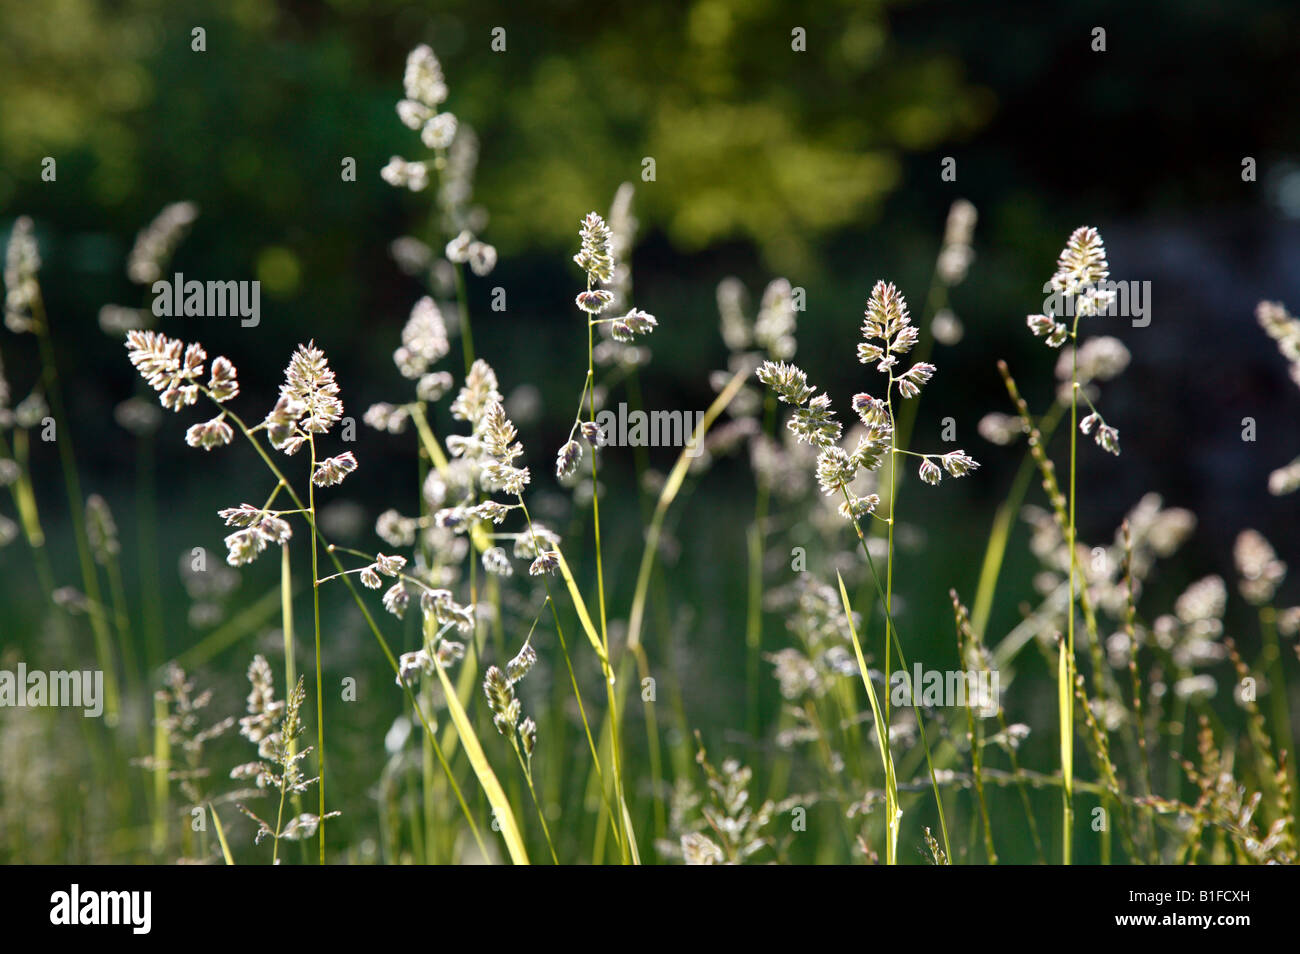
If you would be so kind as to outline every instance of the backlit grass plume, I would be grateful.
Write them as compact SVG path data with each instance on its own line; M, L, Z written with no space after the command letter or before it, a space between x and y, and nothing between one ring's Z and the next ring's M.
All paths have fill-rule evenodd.
M1268 336L1275 341L1280 352L1288 364L1290 378L1300 387L1300 319L1292 317L1281 302L1261 301L1256 308L1257 321ZM1270 473L1268 486L1270 493L1277 496L1293 493L1300 488L1300 456L1290 463Z
M893 284L878 280L872 291L861 330L862 340L857 349L860 362L873 365L885 378L882 398L863 392L853 396L852 407L862 424L853 450L840 446L842 427L832 410L830 398L808 384L806 374L795 365L767 360L758 370L758 377L780 400L796 408L786 425L796 438L817 448L816 477L824 495L843 498L838 512L853 525L885 611L884 658L887 672L894 652L904 661L893 619L893 590L895 505L898 456L905 455L920 458L919 477L924 482L936 486L946 474L961 478L980 465L962 450L936 454L917 453L897 445L896 402L916 398L935 373L934 365L920 361L901 371L898 362L916 345L920 334L911 320L905 299ZM885 522L887 563L884 583L877 575L859 520L868 516ZM875 513L882 500L878 494L859 495L852 488L860 472L873 473L889 463L887 486L889 510L887 518ZM940 793L919 713L918 726L927 756L946 852L950 853ZM888 820L887 862L896 862L897 822ZM888 736L889 707L882 712L884 737Z
M874 472L901 453L920 458L919 477L928 484L939 484L945 472L952 477L961 477L978 468L979 464L962 450L924 455L895 446L894 397L903 400L916 397L935 372L934 365L922 361L896 373L899 359L914 347L919 333L910 320L905 299L892 284L878 281L873 290L862 329L863 341L857 346L859 360L886 375L883 399L861 391L850 402L864 429L851 451L838 445L843 429L832 408L830 396L809 385L804 371L789 363L768 360L757 370L758 377L782 401L796 408L786 425L797 439L818 448L816 475L824 494L846 497L840 512L847 518L872 515L881 500L877 495L858 498L850 490L859 471Z
M207 351L198 343L188 344L153 331L130 330L125 341L129 359L158 395L163 407L176 411L195 404L202 395L220 410L216 417L190 427L185 436L189 446L210 450L230 443L237 428L256 450L276 481L261 507L246 503L219 511L227 526L238 528L226 537L227 562L234 567L249 564L273 544L284 548L293 536L289 517L302 514L310 530L317 697L317 755L321 779L319 787L320 859L324 862L325 776L319 563L316 488L335 486L356 470L357 461L350 450L329 458L318 455L317 440L327 435L344 415L339 386L323 352L312 343L298 346L286 368L277 401L259 425L251 429L227 404L241 394L236 367L226 357L215 358L207 375ZM306 447L308 461L305 502L260 442L257 435L264 431L271 447L292 458ZM292 509L273 509L282 492L295 504ZM286 667L291 670L291 649L286 639ZM288 556L285 550L281 569L287 580Z
M437 276L441 267L451 273L459 309L465 369L467 373L475 357L467 304L464 267L480 278L492 272L497 262L497 249L476 237L487 217L481 210L470 205L474 167L477 161L477 144L472 130L461 124L454 113L440 109L448 97L448 89L440 61L430 47L421 43L407 57L403 84L405 96L395 106L401 124L419 133L422 144L433 154L427 159L409 161L395 154L381 171L381 177L392 186L422 192L436 176L438 187L431 215L431 230L445 238L441 262L433 263L434 251L421 240L409 236L394 244L394 254L405 269ZM425 299L416 307L435 314L438 310L432 299ZM407 367L403 365L403 374L409 377Z
M1058 348L1069 341L1070 460L1066 541L1070 556L1066 635L1059 652L1058 679L1058 705L1061 728L1061 750L1063 810L1063 861L1070 863L1072 855L1074 748L1074 716L1076 671L1075 648L1075 612L1078 570L1076 523L1077 433L1090 434L1102 449L1117 456L1120 452L1118 430L1106 422L1088 392L1091 380L1113 376L1128 363L1127 351L1114 339L1100 339L1080 344L1079 319L1108 314L1115 300L1115 292L1108 282L1109 266L1101 236L1094 227L1082 227L1074 231L1058 258L1057 268L1046 286L1053 294L1046 314L1028 315L1027 326L1036 337L1043 337L1049 347ZM1091 413L1078 421L1079 396L1086 402ZM1065 381L1063 362L1057 373Z
M262 655L254 656L248 671L250 686L247 707L248 714L240 719L240 734L257 746L259 760L235 767L230 774L233 779L253 780L258 788L279 794L274 826L241 804L240 810L257 824L255 844L270 836L273 841L272 864L279 863L279 844L281 840L305 840L315 835L323 816L300 811L286 822L284 815L286 800L305 794L320 778L308 778L299 765L313 750L309 747L298 749L296 742L304 730L300 712L306 696L303 678L299 678L285 701L275 700L274 683L269 664ZM336 817L339 812L331 812L327 817Z

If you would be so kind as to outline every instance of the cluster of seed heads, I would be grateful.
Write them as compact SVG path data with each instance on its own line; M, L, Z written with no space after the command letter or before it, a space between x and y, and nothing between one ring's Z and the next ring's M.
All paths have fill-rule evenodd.
M618 299L622 304L627 292L626 282L620 292L597 286L613 284L621 274L614 255L615 234L599 213L592 211L584 218L579 229L580 247L573 260L586 274L586 287L575 299L577 305L587 316L589 327L607 327L611 339L620 345L630 344L640 336L649 335L658 325L656 318L644 311L633 307L620 317L597 318ZM582 420L584 409L590 411L594 402L584 403L595 383L589 373L580 396L578 411L568 438L556 454L556 478L564 480L575 474L584 457L584 445L577 440L577 434L594 449L606 444L606 436L594 420Z
M5 325L13 333L23 333L33 330L33 306L39 301L40 291L37 276L41 263L38 247L35 238L32 220L26 216L21 216L14 223L6 249L5 264Z
M139 233L127 261L127 275L136 284L149 285L161 278L176 249L188 233L199 214L198 206L194 202L183 201L166 205L150 224Z
M438 636L433 652L425 649L402 654L399 661L398 684L411 684L416 675L432 676L436 670L435 666L445 669L464 657L466 648L463 643Z
M854 396L851 405L862 423L861 435L852 453L838 444L843 430L832 409L830 397L808 384L806 373L790 363L768 360L757 370L758 379L795 410L786 425L798 440L817 448L816 477L824 494L846 496L840 509L843 516L854 519L872 513L879 502L878 496L857 497L850 488L860 471L876 472L895 449L892 401L895 388L900 399L915 398L936 371L928 362L917 362L904 372L894 373L900 357L910 351L919 338L919 331L911 322L906 300L893 284L881 281L874 285L862 328L863 341L856 346L860 363L873 364L887 377L884 400L863 392ZM921 455L920 478L927 483L938 484L945 472L954 477L963 476L980 465L959 449L946 454Z
M384 181L396 187L422 192L429 184L431 171L438 170L443 183L442 198L446 206L459 207L465 197L469 170L464 166L472 166L475 148L470 141L470 155L456 155L454 148L461 140L470 138L468 129L462 127L453 113L439 110L449 94L440 62L430 46L418 45L408 56L404 79L405 98L399 101L396 108L399 119L404 126L419 133L422 144L436 154L431 160L411 161L394 155L380 173ZM476 275L483 276L491 272L498 260L495 248L477 239L471 230L462 228L443 250L447 260L455 264L467 264Z
M516 735L525 757L530 760L536 747L537 726L530 717L520 718L522 711L521 703L515 693L514 686L530 672L537 660L537 654L528 642L508 663L504 672L496 666L489 667L485 675L483 689L493 716L493 722L499 733L510 738L513 744Z
M227 561L231 566L240 566L250 563L269 546L286 544L292 536L291 525L276 511L262 510L245 503L236 508L227 508L218 512L227 525L240 528L225 538L224 542L228 550Z
M203 382L207 354L199 343L188 344L155 331L128 330L125 343L130 360L153 390L159 392L162 406L176 411L196 403L201 393L223 408L216 417L188 428L185 441L192 447L208 450L229 444L234 436L224 405L241 393L236 368L226 357L213 359L207 382ZM291 358L277 401L262 423L272 446L290 456L325 433L342 418L343 408L335 375L322 351L310 343L299 346ZM227 526L240 528L225 538L228 563L234 567L250 563L270 545L282 545L291 538L291 527L278 511L246 504L218 511ZM351 451L318 460L310 478L317 487L336 486L358 467Z
M301 676L285 701L275 700L273 675L267 660L258 654L248 668L250 691L247 701L247 715L239 720L240 734L257 746L258 760L235 767L230 774L231 779L254 781L258 789L279 791L282 808L285 795L303 795L319 778L306 776L299 764L314 751L310 745L299 749L296 743L305 728L301 718L301 709L306 697L304 680ZM281 825L279 817L273 827L241 803L240 810L257 824L256 845L266 838L300 840L312 837L319 827L321 816L302 812ZM340 812L329 812L325 817L336 817Z
M1300 319L1291 316L1283 304L1278 302L1262 301L1257 306L1256 315L1258 322L1268 336L1275 341L1280 352L1288 364L1290 377L1300 387ZM1285 495L1300 489L1300 456L1289 464L1272 472L1269 478L1269 491L1275 495Z
M1090 435L1103 450L1116 455L1120 453L1119 430L1107 424L1084 389L1090 380L1105 380L1118 374L1128 364L1128 351L1115 338L1095 339L1079 347L1077 327L1079 318L1107 314L1115 298L1115 291L1107 286L1109 272L1105 249L1099 232L1094 227L1081 227L1072 233L1058 258L1057 269L1049 281L1050 288L1073 302L1074 324L1069 327L1054 314L1027 315L1027 326L1036 337L1043 337L1048 346L1059 349L1068 339L1074 342L1077 352L1068 355L1072 368L1077 361L1079 373L1064 377L1064 364L1058 365L1058 374L1088 402L1091 412L1078 423L1083 435Z

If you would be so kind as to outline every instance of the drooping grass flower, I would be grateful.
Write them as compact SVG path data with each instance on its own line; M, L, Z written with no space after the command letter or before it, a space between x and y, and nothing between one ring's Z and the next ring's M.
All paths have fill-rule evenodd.
M1234 544L1233 551L1234 562L1241 578L1240 589L1243 596L1252 604L1259 605L1271 602L1287 571L1287 565L1278 558L1276 551L1262 534L1252 529L1241 531Z
M346 452L339 455L319 461L311 479L314 484L319 487L333 486L341 483L345 477L356 469L357 462L352 452Z
M253 779L260 790L278 791L279 799L274 825L264 820L241 803L239 809L256 824L255 845L270 837L274 842L272 864L279 863L278 848L280 840L304 840L315 836L323 818L338 817L337 811L322 815L302 812L287 821L283 817L287 797L304 795L321 778L307 776L299 764L313 752L312 747L297 748L297 741L305 729L300 711L307 696L301 676L284 702L275 699L273 678L270 667L264 657L257 655L250 665L248 675L251 687L247 703L248 715L240 719L240 734L257 746L259 759L236 767L230 774L233 779Z
M404 126L419 133L422 144L434 154L423 161L411 161L395 155L381 171L381 177L393 186L419 192L428 187L433 173L438 175L437 220L444 238L450 237L443 250L445 260L437 263L429 274L437 276L442 268L454 276L466 370L471 366L474 356L463 270L466 264L475 276L484 277L494 269L498 257L495 248L477 238L475 233L482 228L484 216L470 207L473 174L477 159L477 142L472 131L453 114L439 109L449 95L441 64L431 48L422 44L409 53L404 76L405 98L397 102L397 116ZM432 250L417 239L400 240L400 259L412 270L426 271L433 256ZM431 308L431 299L416 307ZM405 365L402 374L412 377Z
M1281 354L1288 363L1290 377L1300 388L1300 319L1291 316L1283 304L1278 302L1262 301L1257 305L1256 314L1258 322L1267 335L1275 341ZM1290 464L1271 472L1268 484L1270 493L1277 496L1293 493L1300 488L1300 457L1296 457Z
M919 330L913 325L905 298L893 284L879 280L874 286L865 313L857 352L861 364L872 364L885 377L883 399L864 392L854 396L852 406L863 426L856 447L851 453L839 446L842 429L831 408L830 398L808 385L806 373L792 364L768 360L758 369L758 377L781 401L796 407L786 425L796 438L818 448L817 479L824 493L843 497L838 513L854 526L886 611L885 660L888 669L891 651L898 646L892 612L893 540L897 459L900 453L920 457L919 477L925 484L938 485L946 471L952 477L962 477L978 467L978 463L961 450L940 454L920 454L898 446L894 402L916 398L935 373L934 365L919 360L905 370L899 370L899 362L919 341ZM858 521L867 515L883 521L888 529L886 582L877 579L869 548ZM851 487L859 471L874 472L888 462L890 466L888 481L889 513L885 519L874 514L881 499L876 495L859 496ZM928 760L946 846L947 830L933 762ZM888 736L888 709L884 710L882 732ZM918 723L924 748L929 751L922 724ZM896 832L896 818L888 824ZM889 859L894 858L892 838Z
M152 222L139 233L128 259L127 272L130 279L137 284L149 285L160 279L168 266L176 249L183 240L198 217L199 209L195 203L187 201L170 203L162 209Z
M1058 348L1070 341L1068 389L1071 414L1069 495L1067 525L1067 547L1070 555L1066 639L1061 643L1058 672L1058 703L1061 725L1061 756L1063 780L1063 856L1068 865L1072 856L1074 711L1076 673L1074 632L1076 596L1077 557L1075 519L1077 434L1091 435L1100 448L1117 456L1120 452L1119 431L1107 423L1089 394L1088 383L1115 375L1128 363L1128 353L1118 341L1102 340L1100 344L1079 344L1079 320L1084 317L1108 314L1115 300L1115 292L1109 281L1109 266L1101 236L1094 227L1081 227L1072 233L1058 258L1057 268L1046 286L1053 292L1046 314L1028 315L1027 326L1036 337L1044 337L1048 347ZM1091 411L1081 422L1078 418L1078 403L1081 395ZM1066 384L1064 354L1057 373ZM1073 316L1069 325L1059 319Z
M33 327L32 309L40 293L37 276L41 263L38 246L35 240L32 220L25 215L15 219L6 250L5 265L5 325L14 333L30 332Z

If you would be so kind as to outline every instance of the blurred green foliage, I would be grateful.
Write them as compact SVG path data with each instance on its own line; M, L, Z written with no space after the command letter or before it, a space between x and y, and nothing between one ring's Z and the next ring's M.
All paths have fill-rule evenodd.
M257 222L264 241L315 221L360 231L382 198L377 169L406 140L393 114L405 51L418 40L430 41L444 63L452 95L447 106L476 128L484 146L480 192L491 197L491 238L506 252L570 241L575 209L605 206L618 182L641 177L644 158L655 160L655 188L643 190L642 219L688 250L736 238L759 244L775 268L795 267L808 260L810 239L827 229L863 223L898 180L900 151L926 148L974 129L990 114L991 98L965 83L959 61L949 54L905 55L889 43L884 5L840 1L796 12L779 3L725 0L602 8L599 18L576 2L523 11L510 3L454 2L420 7L382 3L170 3L135 0L109 5L83 0L56 0L48 4L5 5L0 15L6 53L0 68L6 106L0 120L0 203L38 198L48 215L94 214L126 231L146 220L164 199L188 197L230 224ZM43 156L58 159L60 187L36 191ZM349 154L359 159L359 183L339 189L338 161ZM302 248L325 275L338 251ZM490 44L494 26L504 27L506 50L494 52ZM191 50L193 27L205 29L206 52Z

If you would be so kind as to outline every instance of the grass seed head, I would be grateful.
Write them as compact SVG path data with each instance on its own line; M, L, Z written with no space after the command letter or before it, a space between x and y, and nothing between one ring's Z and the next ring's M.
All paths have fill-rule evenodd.
M512 684L524 678L537 662L537 653L530 644L525 644L516 656L510 660L506 667L506 676Z
M611 282L613 278L614 262L612 247L613 236L605 221L598 213L593 211L586 216L580 226L580 250L574 257L575 263L586 272L589 284Z
M440 62L430 47L424 43L414 48L407 57L403 82L406 98L431 109L435 108L446 100L448 91Z
M347 475L356 470L357 462L353 453L349 451L342 454L319 461L316 469L312 476L312 483L319 487L335 486L341 483Z
M572 476L577 470L584 456L582 446L577 440L570 439L561 448L557 454L556 467L556 476L561 479Z
M184 201L166 205L150 224L138 234L127 263L127 275L136 284L148 285L160 279L168 266L176 249L183 240L198 217L199 209L195 203Z
M324 434L342 418L344 408L338 397L339 389L334 374L324 354L312 341L305 345L299 345L285 371L285 381L280 390L281 397L302 406L302 411L295 422L298 429L309 434Z
M4 278L6 287L5 310L5 324L13 333L21 333L33 330L31 308L40 295L37 276L41 263L31 218L21 216L14 221L6 251Z

